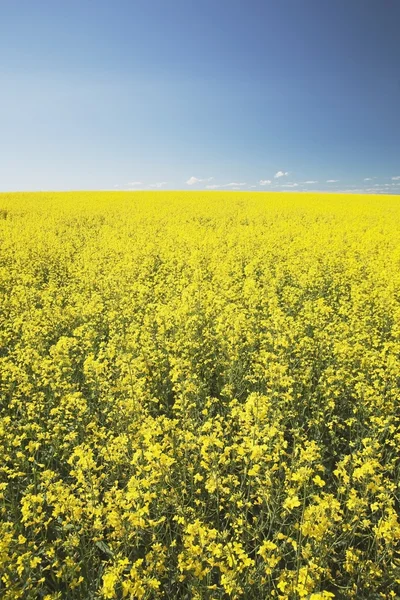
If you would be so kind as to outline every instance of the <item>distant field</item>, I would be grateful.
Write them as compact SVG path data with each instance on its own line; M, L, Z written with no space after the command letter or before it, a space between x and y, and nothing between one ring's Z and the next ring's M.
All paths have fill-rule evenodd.
M0 194L0 597L5 600L167 599L192 600L254 599L307 600L400 598L400 459L400 197L317 194L281 194L230 192L77 192L73 193Z

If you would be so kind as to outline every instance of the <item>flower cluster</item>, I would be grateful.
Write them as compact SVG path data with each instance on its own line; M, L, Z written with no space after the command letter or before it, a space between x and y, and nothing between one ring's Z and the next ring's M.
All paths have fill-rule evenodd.
M230 193L82 193L6 194L0 196L0 592L3 600L156 599L246 599L307 600L400 598L400 467L398 449L400 445L400 205L397 197Z

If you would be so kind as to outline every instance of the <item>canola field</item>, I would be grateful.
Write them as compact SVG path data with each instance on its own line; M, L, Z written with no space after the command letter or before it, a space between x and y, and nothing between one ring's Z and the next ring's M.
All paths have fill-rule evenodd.
M307 600L400 598L400 197L226 192L77 192L0 194L0 597L4 600L168 599L189 600Z

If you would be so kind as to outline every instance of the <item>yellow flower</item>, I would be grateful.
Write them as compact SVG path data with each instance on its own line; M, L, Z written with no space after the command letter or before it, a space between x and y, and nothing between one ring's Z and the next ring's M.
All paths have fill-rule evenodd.
M317 475L313 478L313 482L319 487L324 487L326 482L318 475Z
M117 597L115 587L118 582L119 578L119 571L115 572L114 570L110 569L103 576L103 582L102 593L104 598L111 599Z
M283 508L290 512L291 511L295 508L300 506L301 504L300 500L296 494L295 494L288 496L285 500L283 504Z

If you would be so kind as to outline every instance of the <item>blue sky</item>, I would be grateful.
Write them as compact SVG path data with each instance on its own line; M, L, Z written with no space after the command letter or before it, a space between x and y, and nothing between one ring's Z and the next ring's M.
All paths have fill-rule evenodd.
M400 1L394 0L70 0L0 0L0 190L65 189L204 189L211 185L222 189L355 190L400 193Z

